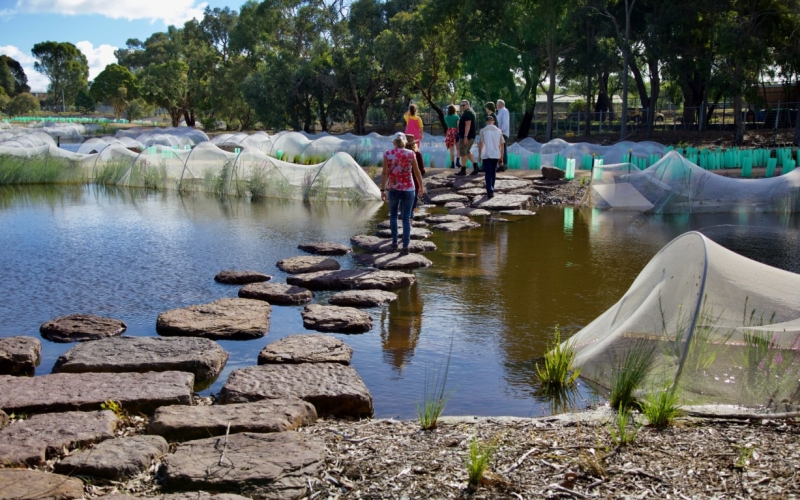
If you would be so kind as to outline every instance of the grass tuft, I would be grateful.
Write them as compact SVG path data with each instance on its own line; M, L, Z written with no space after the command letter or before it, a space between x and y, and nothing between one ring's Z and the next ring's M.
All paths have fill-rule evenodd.
M679 399L677 391L670 387L666 387L662 390L652 390L646 394L641 402L641 408L643 413L647 418L652 426L659 428L665 428L671 425L675 419L683 414L678 403Z
M613 422L613 425L609 426L609 432L614 443L619 447L634 443L637 437L640 426L636 422L630 409L620 406L616 417Z
M580 374L581 369L574 369L573 365L576 355L573 345L568 341L562 343L561 338L561 334L557 324L552 342L548 344L548 351L544 357L544 364L541 368L537 362L536 367L537 373L543 384L558 387L570 386L575 382Z
M422 404L417 405L419 421L423 430L431 430L437 427L439 417L442 415L447 402L452 395L452 392L447 392L446 387L452 353L453 342L451 341L450 349L444 367L440 366L435 375L432 375L430 371L426 372L425 380L425 384Z
M476 489L480 483L492 459L497 447L495 442L485 443L473 438L469 446L469 452L465 460L469 479L469 484L472 489Z
M644 339L635 342L620 361L613 368L611 379L610 405L615 408L626 409L632 408L635 403L634 393L643 383L652 367L655 356L655 346L650 342Z

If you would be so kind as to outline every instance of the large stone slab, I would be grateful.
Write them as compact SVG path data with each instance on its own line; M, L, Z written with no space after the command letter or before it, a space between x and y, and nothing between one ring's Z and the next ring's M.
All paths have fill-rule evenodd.
M84 498L84 488L81 480L61 475L26 469L0 469L0 500L68 500Z
M292 274L296 274L314 272L329 270L337 270L341 267L338 261L324 256L296 256L278 261L276 265L280 269L285 272Z
M376 236L362 235L358 235L351 238L351 242L361 248L368 252L375 253L387 253L392 252L391 239L384 238L380 238ZM411 239L409 247L410 253L421 253L430 251L434 251L438 248L433 242L416 240Z
M309 364L270 364L234 370L220 392L220 403L225 404L281 398L300 398L314 405L319 416L356 417L368 417L373 415L373 405L372 398L363 381L353 367L336 363L313 363Z
M226 270L217 274L214 279L217 282L225 284L234 284L238 285L245 284L263 282L271 280L272 277L266 274L257 271L245 270Z
M425 228L428 224L423 220L418 220L412 219L411 222L412 227ZM378 228L385 229L390 229L391 220L386 220L378 223ZM402 222L398 220L398 228L402 227Z
M271 434L243 433L230 435L224 438L216 437L182 443L170 457L164 485L167 490L209 490L219 492L236 492L257 498L284 499L300 498L306 494L308 481L317 479L324 457L324 445L310 437L291 431Z
M164 372L130 373L60 373L30 378L24 377L0 376L0 408L7 412L23 413L27 414L78 410L83 411L98 410L105 401L111 400L119 402L124 409L132 413L140 412L150 413L158 407L168 405L190 405L191 401L194 374L187 372L168 371Z
M559 180L564 179L565 175L565 171L555 167L541 167L541 174L545 180Z
M336 293L329 298L329 303L333 305L355 307L362 307L367 308L374 307L378 307L397 299L397 294L391 292L380 290L349 290Z
M74 373L97 372L120 373L120 372L185 371L194 373L196 383L215 379L224 367L229 355L213 340L198 337L174 338L146 337L119 337L81 344L71 349L58 358L53 369L53 373Z
M462 208L456 209L450 211L450 214L457 215L461 215L473 217L486 216L492 215L490 214L492 213L487 210L469 207Z
M446 232L454 232L463 231L479 227L482 225L478 223L470 220L466 220L468 221L464 221L441 223L432 226L432 228L438 230Z
M229 494L225 493L215 494L202 491L198 491L196 492L188 492L168 494L160 497L156 500L252 500L248 497L246 497L235 494Z
M534 215L537 213L529 210L507 210L499 212L504 215L517 216L529 216Z
M532 197L525 195L518 195L496 194L493 198L489 199L490 198L483 197L472 203L474 207L493 211L514 210L526 210L530 208L532 204Z
M482 195L486 192L485 188L479 187L469 187L464 189L459 190L458 193L459 194L470 197Z
M468 197L460 194L452 193L442 193L430 198L430 203L437 205L443 205L450 202L463 202L465 203L469 201Z
M410 239L415 240L422 240L428 237L432 234L431 231L425 228L417 227L411 227ZM376 233L377 237L387 238L391 237L391 229L379 229ZM400 238L403 234L402 226L400 223L398 226L398 235Z
M259 283L247 285L238 291L239 297L266 301L274 305L301 305L310 302L313 298L313 294L309 289L285 284L275 283Z
M504 193L506 192L532 188L533 184L529 181L516 179L499 179L501 180L496 180L494 188L495 193Z
M338 363L349 365L352 357L352 349L340 339L331 336L316 334L299 334L286 337L264 347L258 356L258 364L301 363Z
M30 376L34 375L35 369L39 363L41 351L41 342L36 338L24 336L13 336L15 337L0 338L0 375L25 375Z
M404 255L395 251L394 253L378 254L369 254L367 253L355 255L354 260L359 264L380 269L394 270L403 269L414 269L432 266L432 262L421 254L417 253L411 253Z
M153 460L167 454L169 450L168 442L161 436L136 435L128 437L107 440L96 445L90 449L84 449L65 458L54 465L55 472L62 474L88 476L113 480L121 480L135 476L149 469Z
M372 319L369 314L355 308L335 306L331 305L327 306L315 304L307 305L302 314L304 328L324 332L351 333L364 333L368 331L372 328Z
M119 320L87 314L74 314L68 316L57 318L40 325L40 332L42 337L53 342L64 343L89 341L121 335L127 328L126 324Z
M413 284L416 280L414 275L396 271L364 269L329 271L288 276L287 282L294 285L303 287L313 290L333 290L366 289L392 290Z
M70 412L35 415L0 429L0 463L9 464L23 464L31 466L42 465L46 459L56 456L64 449L71 449L114 438L114 432L120 420L110 411L96 411L84 412Z
M331 242L310 242L298 245L298 249L314 254L321 255L345 255L353 250L348 246Z
M194 336L212 339L237 340L246 340L263 337L269 330L271 307L269 303L259 300L236 298L224 298L211 303L170 310L160 314L157 319L156 330L162 336Z
M206 406L171 406L159 408L150 421L147 432L162 436L171 442L180 442L216 436L246 432L267 433L295 430L299 427L313 424L317 418L316 410L311 403L295 398L281 398L246 403Z

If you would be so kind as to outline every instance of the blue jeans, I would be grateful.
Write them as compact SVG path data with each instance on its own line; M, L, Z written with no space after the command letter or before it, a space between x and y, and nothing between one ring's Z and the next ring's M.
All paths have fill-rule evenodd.
M403 247L407 249L410 243L411 225L410 221L414 202L416 195L414 190L408 191L388 190L388 198L390 213L390 226L392 237L392 244L397 246L398 238L398 210L402 218L403 235L402 237Z
M498 165L499 159L492 159L484 158L482 163L485 176L486 191L488 196L492 196L494 192L494 188L496 177L496 170Z

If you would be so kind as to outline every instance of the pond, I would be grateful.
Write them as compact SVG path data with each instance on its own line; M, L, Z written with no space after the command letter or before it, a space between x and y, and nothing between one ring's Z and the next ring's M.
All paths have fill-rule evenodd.
M414 418L428 379L443 367L453 346L447 386L454 391L444 414L537 416L550 412L547 402L537 396L535 360L542 355L556 325L567 335L581 329L618 300L652 256L674 237L689 230L700 230L719 243L745 255L794 272L800 272L800 217L776 214L714 214L667 216L542 206L534 216L505 221L478 220L482 227L461 233L433 232L438 251L425 254L435 265L416 272L418 283L398 292L400 299L382 308L371 309L374 329L363 335L337 335L354 348L353 364L373 395L376 417ZM128 325L127 335L154 336L156 316L165 310L235 296L239 288L215 283L212 277L222 269L255 269L271 274L274 282L285 282L286 275L274 265L280 259L303 254L296 246L305 241L331 241L348 244L351 235L371 233L388 212L384 205L312 204L278 200L251 202L246 199L88 186L0 186L0 265L4 292L0 307L0 337L24 335L38 337L39 324L59 316L81 312L123 319ZM256 364L257 354L265 345L290 334L304 333L299 307L274 306L269 334L259 340L219 342L231 355L223 374L203 394L218 393L232 369ZM72 346L43 341L43 357L37 375L49 373L57 357ZM580 409L600 398L582 384L574 404ZM313 303L326 303L332 292L317 293ZM350 257L339 257L344 269L356 267Z

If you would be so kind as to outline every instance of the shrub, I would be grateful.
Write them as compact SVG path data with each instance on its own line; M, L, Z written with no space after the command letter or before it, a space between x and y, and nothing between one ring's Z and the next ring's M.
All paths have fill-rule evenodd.
M7 106L7 114L14 116L24 115L36 112L40 109L40 104L38 98L29 93L21 93L12 99Z

